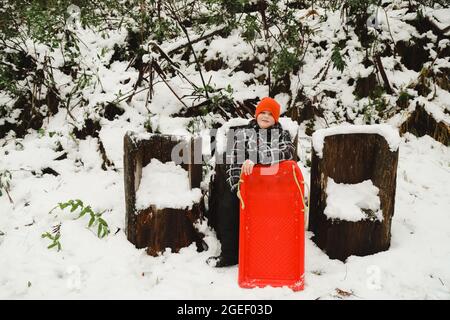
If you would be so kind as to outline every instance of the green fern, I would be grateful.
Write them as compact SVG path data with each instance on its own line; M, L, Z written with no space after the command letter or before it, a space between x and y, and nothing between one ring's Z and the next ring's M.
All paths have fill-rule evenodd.
M104 211L99 213L92 210L91 206L87 205L87 206L79 199L74 199L63 203L59 203L56 207L51 210L50 213L57 208L64 210L68 207L70 208L70 212L73 213L75 210L80 209L79 215L74 219L79 219L88 214L90 215L90 219L88 224L88 228L98 224L98 230L97 234L99 238L102 238L109 234L110 232L107 222L103 219L102 220L102 215Z
M96 212L92 209L90 205L86 205L79 199L73 199L66 202L58 203L49 213L51 214L56 209L64 210L68 208L70 209L70 213L74 213L75 211L79 210L79 215L74 219L76 220L88 215L90 216L87 226L89 228L96 226L97 228L97 235L99 238L103 238L109 234L110 230L108 224L102 217L102 216L105 211L101 212ZM46 232L42 234L42 238L47 238L53 241L48 247L48 249L55 247L57 247L59 252L61 249L61 245L59 241L61 235L59 229L60 225L59 223L58 227L51 232Z
M59 241L60 235L59 233L53 236L53 235L48 232L46 232L40 236L43 238L48 238L53 242L46 248L51 249L55 247L57 248L57 251L60 251L62 247L60 242Z
M335 45L332 52L331 61L332 61L335 68L342 73L346 65L346 64L341 54L340 47L337 45Z

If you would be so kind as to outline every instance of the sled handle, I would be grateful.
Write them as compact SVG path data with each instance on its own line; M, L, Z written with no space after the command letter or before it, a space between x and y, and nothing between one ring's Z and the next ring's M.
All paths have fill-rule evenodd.
M239 179L238 186L237 197L239 198L242 210L243 209L245 209L245 206L244 201L240 192L240 187L241 183L245 182L244 181L242 177L243 176L243 172L241 168L240 178Z
M306 205L304 200L304 196L300 186L300 184L296 175L295 169L295 165L292 165L294 179L299 190L301 195L302 202L304 207L305 221L305 226L307 226L308 222L309 209L310 205L310 194L308 185L306 184L302 181L302 184L307 188L308 192L308 204Z

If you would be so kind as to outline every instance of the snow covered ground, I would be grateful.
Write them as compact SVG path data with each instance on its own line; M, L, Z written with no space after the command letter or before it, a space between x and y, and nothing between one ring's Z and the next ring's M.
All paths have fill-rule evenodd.
M395 214L393 218L391 246L388 251L365 257L349 257L345 263L329 259L310 239L313 234L306 232L306 283L304 291L295 293L286 288L241 289L237 283L238 267L215 269L204 263L207 258L220 252L220 245L215 235L204 222L197 227L206 234L209 251L198 253L194 244L177 254L166 252L158 257L151 257L128 242L124 233L125 207L122 160L123 154L122 136L129 130L144 132L144 122L149 121L153 128L167 134L189 134L187 126L194 119L170 117L183 107L164 82L154 84L154 96L147 106L147 91L136 92L129 104L123 101L118 105L126 112L111 122L101 117L99 137L116 170L103 171L97 138L73 139L72 127L63 108L55 115L45 119L42 131L29 133L21 140L9 135L0 141L0 170L9 170L12 175L10 190L12 204L5 193L0 197L0 299L77 299L81 298L172 299L450 299L450 149L427 136L419 138L407 133L400 141ZM345 119L356 124L373 124L381 118L374 112L369 121L362 110L369 104L368 98L355 99L356 79L368 77L374 66L364 67L364 51L352 29L347 34L342 27L341 14L337 11L322 19L310 17L302 21L318 31L311 36L316 44L324 42L326 47L310 46L304 57L304 65L297 75L291 76L291 91L296 94L300 87L306 96L320 98L324 116L316 121L314 130L341 123ZM113 31L106 39L88 30L80 30L78 35L85 45L81 47L80 61L93 72L101 86L90 85L83 92L83 97L89 101L89 105L71 111L80 127L86 118L99 119L94 110L97 104L113 101L119 92L129 92L136 82L138 73L127 61L116 61L109 66L114 44L125 45L126 30ZM203 40L193 45L198 54L204 49L206 58L221 57L226 64L226 69L204 72L205 79L211 79L211 85L222 89L231 84L234 98L239 101L268 95L267 85L246 82L265 73L265 69L250 73L231 71L248 57L252 51L237 32L233 32L227 40L216 36L208 46ZM438 120L450 123L450 94L439 87L426 99L407 87L419 77L419 72L406 68L399 57L382 56L382 61L396 95L383 95L393 106L400 91L405 89L412 97L408 106L388 119L389 124L397 128L420 102ZM405 8L388 10L389 24L381 23L380 37L398 42L424 37L434 41L433 33L420 34L409 22L416 14L405 14ZM96 212L104 212L102 217L108 223L111 233L103 239L97 237L96 228L88 228L88 215L76 220L79 211L52 209L60 203L79 198ZM56 69L64 60L57 49L52 55L55 71L55 80L62 96L75 86L71 78ZM342 73L335 68L325 68L332 53L335 41L346 40L344 59L348 65ZM51 242L40 236L60 223L62 250L46 249ZM189 64L175 56L186 76L196 84L202 83L194 62ZM179 96L192 94L192 89L179 76L167 80ZM439 57L424 64L436 70L450 67L450 57ZM27 43L29 53L42 63L48 48ZM305 167L308 156L301 147L300 163L305 179L309 181L309 170ZM298 125L289 118L281 118L280 123L293 134ZM447 23L448 9L431 13L439 23ZM287 110L289 98L287 92L274 96L282 105L282 111ZM15 100L0 91L0 103L12 107ZM220 137L230 124L243 124L243 119L233 119L217 130ZM165 51L184 43L183 38L161 46ZM204 127L215 118L219 123L225 122L216 115L206 115ZM433 47L445 48L450 42L444 40ZM324 91L334 91L335 95L323 96ZM299 126L303 138L306 124ZM304 16L308 10L299 10L299 16ZM219 142L216 149L222 150L225 146ZM300 141L304 147L310 140L304 139Z
M136 298L141 299L406 299L450 299L450 187L450 149L427 136L420 138L407 134L401 140L395 213L393 218L391 247L388 251L365 257L350 256L346 263L330 259L310 240L312 233L306 232L306 285L304 291L295 293L287 288L273 288L241 289L237 283L238 267L231 267L220 269L213 268L204 263L208 256L219 254L220 246L214 233L204 223L198 226L206 235L205 240L209 246L208 252L197 253L194 244L177 254L167 251L159 257L148 256L144 249L139 250L127 241L124 231L125 206L122 171L119 160L115 159L118 172L103 170L95 139L89 137L78 144L63 134L45 135L41 137L34 133L29 135L19 144L10 139L1 149L0 166L12 170L11 191L12 204L5 195L0 198L0 299ZM77 214L57 209L48 214L58 203L78 198L98 212L106 210L102 217L109 223L111 234L102 239L98 238L95 231L87 227L88 217L74 220ZM41 234L51 229L61 221L61 251L47 248L50 240L41 238ZM116 144L107 144L107 153L119 155L122 147L120 138ZM65 160L52 160L60 155L56 147L58 140L69 154ZM40 169L52 167L60 175L40 174ZM57 130L58 122L56 117L48 126L64 134L63 126ZM307 180L309 173L300 162Z

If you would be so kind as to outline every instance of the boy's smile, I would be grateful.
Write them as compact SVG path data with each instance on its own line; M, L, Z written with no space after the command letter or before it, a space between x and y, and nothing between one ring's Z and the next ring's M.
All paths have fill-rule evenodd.
M272 115L270 111L262 111L258 116L256 120L260 128L265 129L270 127L274 125L275 124L275 120Z

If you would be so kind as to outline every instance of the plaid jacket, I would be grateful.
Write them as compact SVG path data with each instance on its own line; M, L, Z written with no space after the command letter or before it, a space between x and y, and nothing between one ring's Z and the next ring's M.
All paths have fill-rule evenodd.
M240 177L242 164L245 160L249 159L256 164L271 165L286 160L290 160L294 159L294 151L295 149L288 131L283 129L281 124L277 123L273 126L267 129L261 129L254 118L246 127L237 129L226 138L231 139L233 136L234 142L231 150L227 150L226 159L226 165L227 181L232 191L236 191Z

